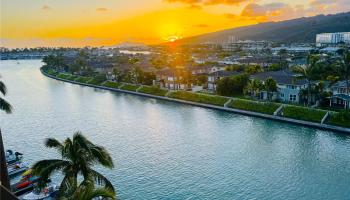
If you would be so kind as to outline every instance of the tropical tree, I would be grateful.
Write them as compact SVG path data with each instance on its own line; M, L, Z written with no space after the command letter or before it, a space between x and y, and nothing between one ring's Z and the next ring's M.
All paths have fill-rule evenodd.
M1 97L0 98L0 110L2 110L6 112L7 113L11 113L12 111L12 107L6 100ZM0 91L3 96L5 96L7 93L7 88L5 84L0 79ZM1 79L1 75L0 77Z
M38 186L43 187L51 175L56 172L60 171L63 173L64 177L60 185L59 194L62 197L69 197L72 193L71 188L78 188L78 175L82 176L84 181L90 181L91 177L97 181L96 183L103 186L107 189L114 193L114 187L108 179L92 168L94 164L99 164L108 168L113 168L114 166L112 159L107 151L102 147L94 144L86 138L79 132L75 132L72 139L68 138L62 143L57 140L58 139L50 138L46 139L45 143L46 147L57 149L62 158L60 159L50 159L38 161L32 168L34 174L40 177Z
M258 93L259 93L262 88L263 90L263 84L260 80L256 79L252 80L249 80L245 88L245 89L248 93L254 97L256 97Z
M0 164L1 178L0 185L2 185L6 188L10 190L10 182L9 180L7 167L5 157L5 151L4 149L1 131L0 129ZM6 100L1 97L0 98L0 110L4 111L8 114L12 112L12 107ZM0 93L4 96L6 95L7 91L6 85L0 80ZM1 75L0 77L1 79Z
M272 78L270 77L266 79L264 83L264 86L267 92L267 97L269 101L272 100L272 96L273 92L276 92L277 90L277 82Z
M315 75L315 69L317 68L318 60L319 62L319 57L314 55L308 55L307 59L307 63L306 67L297 66L294 70L300 75L296 78L299 79L306 79L307 83L307 88L308 92L307 99L307 105L310 106L311 100L311 82Z

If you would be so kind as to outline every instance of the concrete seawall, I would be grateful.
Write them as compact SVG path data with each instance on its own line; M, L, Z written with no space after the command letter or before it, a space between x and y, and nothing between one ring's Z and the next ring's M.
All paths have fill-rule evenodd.
M290 123L310 127L325 130L350 134L350 129L348 128L341 127L325 124L318 123L299 120L277 116L260 113L249 111L247 111L231 108L221 106L217 106L208 104L200 103L189 101L160 96L137 92L102 86L95 85L68 80L56 77L48 74L41 70L42 74L50 78L69 83L85 86L106 90L117 92L119 92L136 95L163 100L181 103L207 108L219 110L236 113L244 115L257 117L262 118L269 119L277 121Z

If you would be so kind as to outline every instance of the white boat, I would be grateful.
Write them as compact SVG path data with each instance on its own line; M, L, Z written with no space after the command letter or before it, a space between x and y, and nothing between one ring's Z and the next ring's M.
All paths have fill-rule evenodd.
M46 200L50 199L54 199L58 192L59 188L60 187L54 184L49 184L49 185L45 187L46 188L39 190L41 189L35 189L31 192L23 196L19 199L26 200L42 200L46 199Z
M20 160L22 159L22 155L24 155L18 152L14 152L11 150L6 150L5 156L6 158L6 162L10 164Z
M27 163L26 163L18 162L20 163L16 163L8 166L8 174L10 178L12 178L28 170L29 168Z

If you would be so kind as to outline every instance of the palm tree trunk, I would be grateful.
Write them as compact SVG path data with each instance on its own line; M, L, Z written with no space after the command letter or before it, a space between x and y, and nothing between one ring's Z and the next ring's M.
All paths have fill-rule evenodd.
M4 147L2 138L1 129L0 130L0 146L1 168L0 167L1 175L1 185L2 185L9 190L11 190L7 167L6 164L6 160Z

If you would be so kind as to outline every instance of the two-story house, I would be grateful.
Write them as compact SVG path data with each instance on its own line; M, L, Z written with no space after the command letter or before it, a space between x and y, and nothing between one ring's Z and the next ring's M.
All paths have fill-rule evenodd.
M208 74L208 90L213 91L217 90L216 89L216 87L217 81L223 78L232 76L240 74L238 73L240 72L232 71L220 70L222 71L215 71Z
M277 93L274 98L284 102L299 103L300 103L301 100L300 95L302 89L307 89L307 87L308 83L306 79L298 79L296 74L288 70L282 70L278 71L273 71L258 73L250 76L251 79L257 79L263 81L263 82L270 77L276 81L277 85ZM263 94L261 95L262 99L266 99L267 98L266 91L262 91Z
M347 83L347 81L338 81L338 82L334 84L331 88L331 90L333 94L330 98L330 107L337 107L346 108L350 108L350 88L348 91L347 89L347 84L349 87L350 85L350 81L348 81L348 84Z

